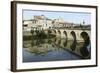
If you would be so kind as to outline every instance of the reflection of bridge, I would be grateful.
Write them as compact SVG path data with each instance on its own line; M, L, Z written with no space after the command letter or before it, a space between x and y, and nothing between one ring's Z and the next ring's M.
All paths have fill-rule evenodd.
M87 46L91 45L90 44L90 43L86 45L84 44L87 44L82 42L80 43L76 43L75 41L64 39L66 38L53 38L51 39L42 39L41 41L37 40L32 41L32 40L28 42L29 41L24 41L24 47L28 47L27 48L26 50L33 53L38 53L36 52L41 53L45 53L46 55L47 52L54 51L58 51L64 49L62 50L68 51L73 54L79 56L83 58L89 58L90 54L90 50L91 48ZM87 48L88 47L88 50Z
M90 38L91 33L90 29L78 29L72 28L74 29L52 29L48 30L50 29L46 30L45 29L45 33L48 33L56 35L56 37L67 38L70 40L70 39L73 40L78 40L76 41L80 40L79 41L87 40L89 38L90 40L91 36Z

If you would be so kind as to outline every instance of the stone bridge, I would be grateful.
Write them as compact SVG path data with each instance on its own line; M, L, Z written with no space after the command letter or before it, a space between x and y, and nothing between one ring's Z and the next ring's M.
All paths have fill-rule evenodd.
M46 32L44 33L48 33L56 35L56 37L67 38L68 40L72 40L83 41L90 40L91 38L91 30L89 29L49 29L44 31Z

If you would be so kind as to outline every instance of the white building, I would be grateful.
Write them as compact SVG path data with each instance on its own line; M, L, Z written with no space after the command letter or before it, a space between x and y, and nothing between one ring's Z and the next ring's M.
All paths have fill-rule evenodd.
M34 16L33 19L29 20L24 20L23 22L24 30L26 31L30 31L31 29L38 30L42 30L51 29L52 27L52 21L53 20L49 19L43 15L39 16Z
M61 18L56 19L52 20L48 18L43 15L39 15L41 16L34 16L33 19L29 20L24 20L23 22L24 30L26 31L30 31L31 29L34 30L43 30L55 28L61 28L68 27L72 27L73 26L72 23L66 22Z
M56 28L61 28L68 27L72 27L73 25L73 24L65 21L61 18L57 18L59 19L54 19L53 22L53 27Z
M52 28L52 21L53 20L49 19L43 15L39 16L34 16L33 20L34 18L33 24L33 28L36 27L38 29L44 30L50 28Z
M24 20L23 23L23 27L24 31L30 31L32 26L32 20Z

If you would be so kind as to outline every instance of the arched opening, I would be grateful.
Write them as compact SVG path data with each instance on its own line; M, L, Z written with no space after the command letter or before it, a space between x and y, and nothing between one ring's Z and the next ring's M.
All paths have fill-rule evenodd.
M51 34L53 32L50 30L48 30L48 34Z
M89 36L87 32L82 32L81 35L84 40L84 44L81 48L80 51L82 56L86 58L90 58L91 54L90 53L91 49L90 40Z
M76 40L76 35L74 31L71 31L71 34L74 40Z
M68 32L64 31L63 32L67 39L67 33Z
M54 30L55 35L56 34L56 30Z
M58 33L61 34L60 30L58 30Z
M90 39L88 33L84 32L82 32L81 35L84 40L84 42L88 44L89 42L90 44Z

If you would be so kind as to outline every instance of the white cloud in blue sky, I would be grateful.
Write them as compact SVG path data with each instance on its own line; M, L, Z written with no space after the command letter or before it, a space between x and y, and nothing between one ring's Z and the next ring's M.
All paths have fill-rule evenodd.
M75 12L69 12L65 11L67 12L53 11L43 11L29 10L23 10L23 20L25 20L32 19L34 15L43 15L49 18L50 19L55 19L59 18L59 17L64 19L64 21L75 23L82 23L84 19L85 23L86 24L91 24L91 14L90 13L86 13L80 12L81 13L77 12L79 13Z

